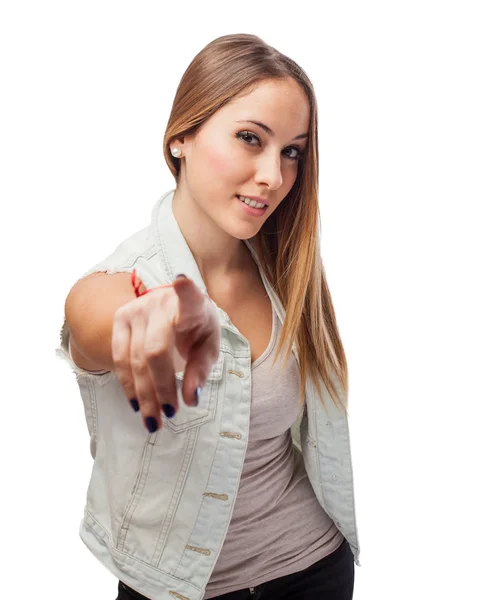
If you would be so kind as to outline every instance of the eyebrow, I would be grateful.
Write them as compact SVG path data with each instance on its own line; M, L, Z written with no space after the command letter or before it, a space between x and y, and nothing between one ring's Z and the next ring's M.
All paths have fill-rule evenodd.
M260 127L267 133L272 136L274 136L275 135L273 131L266 125L258 121L252 120L241 120L235 122L245 122L252 123ZM304 133L295 137L294 140L298 140L300 139L307 138L308 137L308 133Z

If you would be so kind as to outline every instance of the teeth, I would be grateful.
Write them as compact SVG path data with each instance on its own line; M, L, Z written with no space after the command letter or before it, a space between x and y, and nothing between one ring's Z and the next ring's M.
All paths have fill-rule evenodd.
M266 204L260 203L258 203L254 200L250 200L249 198L241 196L238 196L241 201L244 202L252 207L261 208L262 208L266 206Z

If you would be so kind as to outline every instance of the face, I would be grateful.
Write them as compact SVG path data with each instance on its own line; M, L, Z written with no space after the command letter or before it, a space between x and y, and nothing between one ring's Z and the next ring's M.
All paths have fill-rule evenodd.
M182 194L191 197L202 212L230 235L239 239L248 239L257 233L267 218L274 212L290 191L297 177L299 156L306 148L310 114L309 104L306 94L294 79L262 81L254 91L230 101L205 122L193 138L185 138L183 142L177 140L171 145L182 149L180 187ZM264 209L252 209L238 199L237 195L248 197L252 196L262 198L256 201L269 205Z

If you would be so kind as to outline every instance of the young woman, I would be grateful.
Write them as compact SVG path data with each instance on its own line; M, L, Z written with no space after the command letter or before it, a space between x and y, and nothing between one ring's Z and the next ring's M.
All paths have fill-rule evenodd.
M354 562L360 567L347 413L347 365L321 260L319 238L317 109L313 87L301 67L254 35L238 34L215 39L194 58L178 86L164 138L164 156L177 184L156 202L149 227L135 233L76 282L67 298L59 352L72 364L84 403L94 463L80 535L94 555L119 578L119 600L139 598L194 600L205 598L242 599L351 600L354 583Z

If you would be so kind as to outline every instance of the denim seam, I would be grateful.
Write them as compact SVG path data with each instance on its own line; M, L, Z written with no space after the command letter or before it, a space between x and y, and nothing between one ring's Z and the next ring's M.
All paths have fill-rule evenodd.
M193 537L194 532L198 521L204 499L204 498L201 494L200 504L199 509L197 513L197 517L194 523L194 525L185 544L178 563L173 573L175 575L180 567L181 565L189 545L189 543ZM209 482L209 475L208 477L208 484Z
M98 421L97 404L95 386L94 381L90 379L87 380L90 399L90 403L92 424L94 441L97 446Z
M124 514L119 532L119 538L117 541L117 548L126 549L126 540L132 518L142 494L146 481L151 461L151 457L154 444L151 441L151 434L149 434L144 446L143 452L136 478L133 485Z
M180 506L180 502L194 453L197 440L198 428L187 429L186 434L188 438L183 457L182 464L166 514L161 526L151 564L158 569L166 546L166 542L175 520L175 516ZM172 574L174 576L175 569Z

